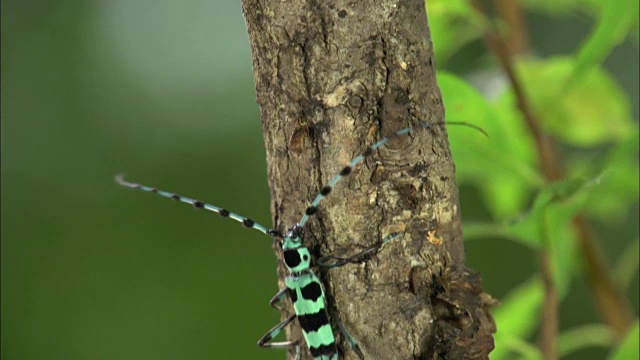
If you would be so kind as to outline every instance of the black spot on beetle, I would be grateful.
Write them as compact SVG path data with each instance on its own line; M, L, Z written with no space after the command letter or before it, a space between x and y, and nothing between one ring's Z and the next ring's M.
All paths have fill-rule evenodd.
M301 294L302 296L305 300L316 301L322 296L322 290L320 284L317 282L312 282L302 288L301 289Z
M248 218L244 218L242 222L244 226L248 227L249 228L253 227L255 223L254 221Z
M311 353L314 358L329 357L333 356L334 354L338 354L338 351L335 342L333 342L329 344L324 344L317 347L313 346L309 346L309 349Z
M301 263L301 259L299 254L297 250L286 250L283 255L286 266L292 269L296 267Z
M352 168L350 166L346 166L340 171L340 175L343 176L347 176L352 173Z
M314 314L299 315L298 318L301 328L307 333L318 331L322 326L329 324L329 321L325 310L323 308L322 310Z
M373 148L371 146L367 147L367 148L362 155L365 157L366 157L370 156L373 152Z
M297 293L295 289L288 289L288 293L290 298L293 303L297 302L298 298Z

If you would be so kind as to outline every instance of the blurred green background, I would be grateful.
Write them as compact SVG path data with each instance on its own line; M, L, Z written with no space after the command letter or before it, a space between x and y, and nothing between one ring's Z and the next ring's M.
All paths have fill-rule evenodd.
M2 359L283 359L283 351L258 349L255 343L280 317L267 303L277 290L274 255L268 238L217 217L157 197L115 186L112 176L125 171L131 180L198 197L250 217L263 224L271 225L264 151L251 69L251 55L239 1L39 1L2 1L1 137L2 170ZM512 242L488 239L467 243L468 265L482 272L487 291L499 299L536 270L536 260L528 250ZM532 46L540 55L571 52L593 25L593 18L569 14L561 19L532 14L529 18ZM638 42L628 41L615 50L605 64L634 102L634 119L638 118ZM598 226L598 238L610 260L617 259L630 239L637 238L638 203L614 227ZM575 282L562 308L563 327L598 321L584 283ZM482 44L463 48L453 62L437 64L439 68L463 74L475 65ZM473 188L461 188L461 203L465 221L489 217ZM596 349L577 353L574 359L599 359L607 352ZM634 304L638 302L638 275L629 293Z

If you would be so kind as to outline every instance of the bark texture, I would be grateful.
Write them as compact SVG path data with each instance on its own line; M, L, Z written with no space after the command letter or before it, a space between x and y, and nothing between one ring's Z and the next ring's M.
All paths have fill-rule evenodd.
M424 4L422 0L242 0L251 44L258 102L260 106L266 149L274 222L278 230L285 231L299 220L310 201L325 184L368 145L404 127L444 121L444 108L436 81L432 47ZM486 359L493 346L494 325L487 308L494 302L482 289L479 276L464 266L465 258L454 169L444 126L434 126L391 141L362 163L320 203L317 216L305 225L305 244L317 254L346 257L379 242L391 232L398 231L404 235L385 246L367 262L347 265L322 274L330 312L334 320L337 314L359 343L367 359ZM345 359L357 359L356 355L343 341L341 348ZM295 321L289 331L289 339L303 339ZM281 288L287 271L280 265L279 274ZM312 358L305 347L303 359ZM292 312L290 303L282 317Z

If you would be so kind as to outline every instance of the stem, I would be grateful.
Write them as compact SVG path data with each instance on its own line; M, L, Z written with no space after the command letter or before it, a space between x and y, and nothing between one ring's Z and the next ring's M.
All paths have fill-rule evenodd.
M602 252L594 238L589 225L583 216L579 216L574 219L574 225L578 232L578 236L583 254L588 282L596 300L596 305L601 316L606 324L611 326L616 336L616 341L621 341L633 324L633 320L635 317L632 307L628 300L612 279Z
M543 317L539 342L540 349L544 359L550 360L558 358L558 347L557 340L558 336L559 312L559 300L557 290L555 286L552 270L548 253L543 250L541 253L541 270L545 293L543 309Z

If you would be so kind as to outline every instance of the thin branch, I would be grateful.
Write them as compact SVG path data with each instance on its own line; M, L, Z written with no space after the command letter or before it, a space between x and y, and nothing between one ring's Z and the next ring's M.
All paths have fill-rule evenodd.
M603 321L615 331L616 341L621 341L633 324L635 317L633 309L628 300L614 282L611 277L603 254L594 237L589 225L583 216L579 216L574 219L574 226L578 233L578 237L583 254L586 273L588 282L596 300L596 304Z
M526 21L522 7L519 6L519 2L511 0L493 0L498 14L504 21L508 32L505 36L505 40L506 46L510 54L517 56L527 53L529 49L529 42L527 34Z
M542 168L546 178L551 181L561 179L562 175L556 160L555 153L551 141L539 128L536 115L525 94L522 86L514 70L511 54L501 36L496 32L489 28L485 34L485 42L494 53L510 81L517 100L517 105L523 115L528 126L534 137L541 160ZM545 297L543 311L542 327L540 337L540 349L546 360L557 359L557 350L556 341L558 334L558 324L559 302L553 279L548 253L541 253L540 270L545 287ZM477 11L484 15L487 15L479 1L473 0L472 2Z

